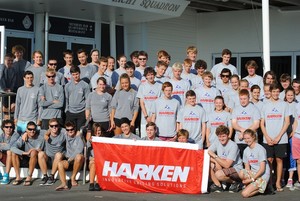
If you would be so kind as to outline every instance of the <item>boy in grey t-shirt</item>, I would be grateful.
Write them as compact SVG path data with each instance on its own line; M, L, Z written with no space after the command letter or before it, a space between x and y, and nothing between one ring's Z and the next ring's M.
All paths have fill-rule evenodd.
M16 177L15 184L20 184L21 179L20 176L20 158L21 156L29 161L28 173L26 178L24 182L24 186L30 186L32 183L32 174L37 163L38 159L38 154L44 147L44 141L42 131L39 132L36 130L37 126L34 122L30 121L27 125L26 136L25 138L19 137L19 138L13 145L11 149L12 155L12 163L16 173Z
M66 121L73 121L75 122L77 131L81 130L80 129L84 124L86 120L85 117L85 113L86 101L90 92L90 88L88 84L84 81L80 79L80 68L77 66L72 66L70 70L73 80L70 81L72 82L67 83L65 87L66 111Z
M283 160L287 155L287 149L288 137L286 132L288 127L290 123L288 107L287 103L279 99L280 90L280 86L277 84L273 84L270 86L271 98L264 106L262 112L261 129L264 136L263 145L267 152L267 156L270 167L272 168L274 159L276 160L276 185L277 191L283 191L281 184L281 179L283 167ZM272 179L269 180L272 181Z
M14 119L15 123L17 127L17 131L20 133L24 133L26 129L26 126L29 121L37 122L38 126L40 123L39 112L38 107L39 109L39 98L38 100L39 89L38 87L33 85L33 81L34 77L32 72L30 71L26 71L23 76L24 82L24 86L20 87L17 92L16 101L16 105Z
M208 152L211 158L211 168L210 173L213 183L211 187L211 191L216 192L220 192L224 191L223 186L222 188L221 182L228 182L232 184L229 189L230 192L237 192L241 189L241 185L238 173L242 170L242 160L241 160L238 147L236 143L230 140L229 135L229 131L228 127L221 125L216 130L216 134L218 137L218 141L216 141L209 147Z
M38 161L43 177L41 182L40 185L53 185L55 181L54 176L58 168L58 162L62 160L64 156L65 152L66 133L65 129L60 128L59 123L57 119L54 118L49 120L49 129L45 134L44 138L45 138L45 150L39 153ZM47 171L48 167L46 162L50 161L51 159L52 164L51 173L49 177L48 178Z
M84 159L83 153L84 143L82 140L80 135L76 135L75 126L75 124L71 122L67 122L65 125L67 133L66 138L66 150L65 159L59 162L58 165L58 170L60 178L61 184L55 189L58 191L64 190L68 190L69 189L66 181L66 171L69 167L69 166L73 165L73 169L71 177L71 185L74 186L78 186L78 184L76 181L76 176L79 171L83 165Z

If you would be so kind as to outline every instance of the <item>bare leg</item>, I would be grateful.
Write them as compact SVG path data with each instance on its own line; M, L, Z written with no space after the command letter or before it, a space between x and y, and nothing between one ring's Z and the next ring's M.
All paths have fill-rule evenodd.
M37 163L38 151L34 150L32 151L31 151L30 155L29 166L28 171L28 175L26 179L26 181L31 181L32 177L32 174Z
M283 163L282 158L276 158L276 164L277 162L276 166L277 164L276 173L277 178L276 179L276 187L277 189L281 189L281 179L283 167Z
M15 170L16 176L16 180L21 180L20 173L20 162L19 155L18 155L14 153L12 153L12 164Z
M12 152L11 151L7 151L6 154L7 154L6 158L7 156L6 161L6 173L9 174L11 169L12 163Z
M74 183L74 186L78 185L76 181L76 176L79 171L81 168L83 164L84 160L84 158L82 154L77 154L74 160L74 164L72 173L71 178L72 187Z
M59 152L60 153L56 153L53 161L52 166L51 174L54 175L55 175L56 171L57 173L58 168L58 164L61 160L62 162L63 156L63 154Z
M217 178L215 174L214 168L213 168L215 165L211 163L210 173L210 177L214 184L218 186L221 186L221 184L219 180Z
M43 175L47 174L47 163L48 157L44 151L40 151L38 154L38 163L41 170L42 174L45 174Z
M95 171L96 171L95 167L95 163L94 158L92 159L90 159L89 164L89 178L90 184L94 184L95 178Z
M66 178L66 174L65 170L68 169L69 165L70 164L66 161L68 160L62 160L64 161L60 161L57 166L58 168L59 175L61 183L61 185L59 185L56 189L56 190L67 189L68 189Z

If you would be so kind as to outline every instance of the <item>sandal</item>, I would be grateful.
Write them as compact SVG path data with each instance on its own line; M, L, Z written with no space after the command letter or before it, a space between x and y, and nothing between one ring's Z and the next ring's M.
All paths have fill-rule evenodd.
M278 192L283 192L285 190L283 188L279 187L277 187L276 190Z
M30 180L25 180L23 184L25 186L31 186L32 185L32 181Z
M71 190L67 187L69 186L60 186L55 189L57 191L64 191Z
M12 183L12 185L20 185L22 182L22 180L14 180Z

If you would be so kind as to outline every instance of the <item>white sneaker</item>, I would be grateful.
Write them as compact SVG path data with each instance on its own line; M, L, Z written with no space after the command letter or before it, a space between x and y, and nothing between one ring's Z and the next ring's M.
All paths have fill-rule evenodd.
M288 179L288 181L286 187L289 188L293 187L293 180L292 179Z
M299 181L295 182L294 185L295 189L296 189L300 190L300 185Z

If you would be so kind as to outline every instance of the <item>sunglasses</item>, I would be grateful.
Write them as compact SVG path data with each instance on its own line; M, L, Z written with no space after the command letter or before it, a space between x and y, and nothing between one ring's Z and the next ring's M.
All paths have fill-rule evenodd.
M225 77L229 78L231 76L227 75L221 75L221 77Z
M74 128L70 129L66 129L66 131L74 131Z
M28 131L36 131L36 129L34 128L27 128Z
M53 75L51 76L45 75L49 78L55 78L57 76Z
M139 58L139 60L147 60L147 58Z
M48 63L48 65L52 66L57 65L57 63Z
M54 124L56 125L49 125L51 128L56 127L58 127L58 124Z
M13 128L13 126L4 126L4 128Z

